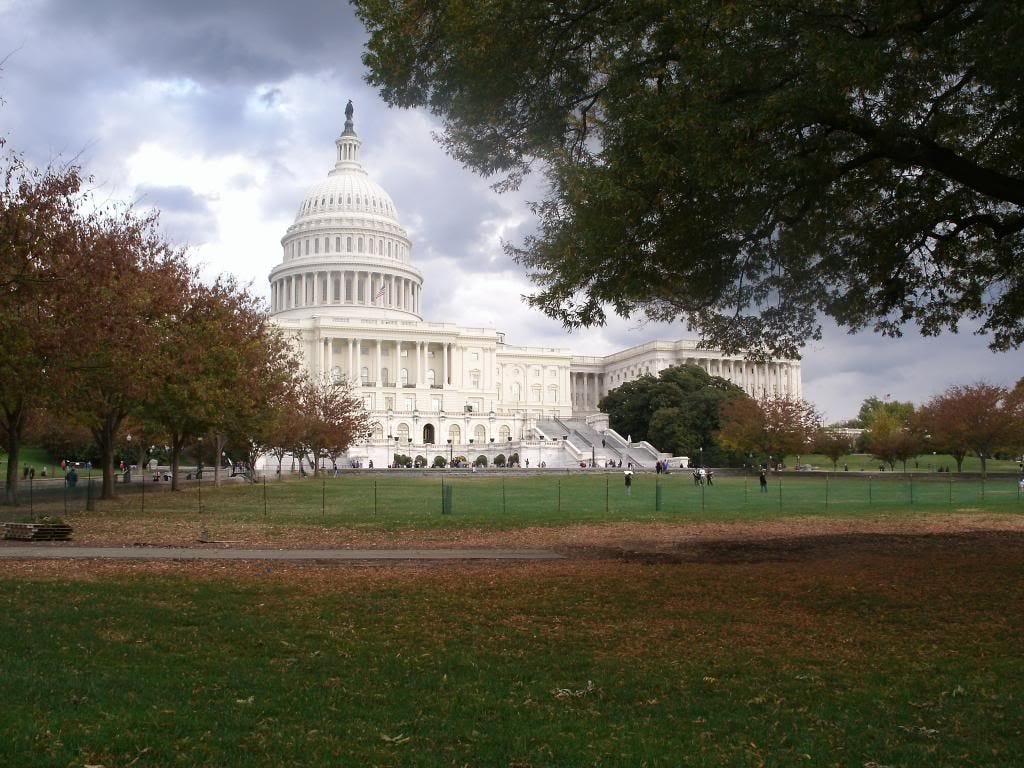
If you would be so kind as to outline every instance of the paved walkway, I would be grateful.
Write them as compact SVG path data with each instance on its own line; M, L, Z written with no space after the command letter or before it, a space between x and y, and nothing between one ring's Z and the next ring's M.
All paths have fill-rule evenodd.
M236 549L149 547L91 547L40 545L17 545L13 546L0 546L0 559L94 559L153 560L263 560L286 561L430 561L473 560L550 560L563 559L562 555L550 550L526 549L407 549L403 550L369 549Z

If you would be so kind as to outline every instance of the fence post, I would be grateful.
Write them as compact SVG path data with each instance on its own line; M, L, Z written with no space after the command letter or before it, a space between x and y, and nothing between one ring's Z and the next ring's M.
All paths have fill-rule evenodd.
M92 490L92 483L91 472L87 483L87 492L86 511L94 511L94 505Z
M502 505L503 515L507 512L506 498L506 494L505 479L503 475L502 480Z
M869 506L872 502L872 479L869 475L868 482L868 486Z
M373 505L374 503L373 512L376 517L378 507L377 502L377 482L375 479L373 482Z
M29 481L29 491L30 513L34 516L33 488L34 481L34 477L30 476Z
M560 499L560 478L556 481L557 483L557 511L560 515L561 508Z
M705 484L703 481L700 486L701 488L701 498L702 504L701 503L702 514L705 510Z
M826 482L825 505L827 509L829 502L829 498L830 476L831 473L827 472L826 475Z
M779 476L778 487L779 491L778 495L779 501L779 507L780 513L782 509L783 487L783 478L780 471Z
M145 507L145 496L146 478L144 470L140 470L139 476L141 483L141 511L144 515Z
M914 496L913 492L914 488L913 483L913 475L908 472L909 480L910 504L913 505L914 501Z
M606 516L609 512L609 498L610 478L606 473L606 503L605 508ZM1019 497L1019 490L1018 495Z
M326 481L325 477L322 477L322 515L323 519L326 519Z
M984 475L983 475L981 479L981 500L984 501L985 499L985 481L986 479Z
M267 501L266 478L265 471L262 478L263 496L263 500L264 512L265 518L268 514Z
M948 475L948 503L952 504L952 475Z

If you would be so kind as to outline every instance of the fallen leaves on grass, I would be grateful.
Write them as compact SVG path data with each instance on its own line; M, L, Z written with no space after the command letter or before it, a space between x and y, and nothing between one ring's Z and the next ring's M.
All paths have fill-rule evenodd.
M579 689L555 688L552 692L556 699L582 698L585 696L598 690L592 681L588 680L586 687Z

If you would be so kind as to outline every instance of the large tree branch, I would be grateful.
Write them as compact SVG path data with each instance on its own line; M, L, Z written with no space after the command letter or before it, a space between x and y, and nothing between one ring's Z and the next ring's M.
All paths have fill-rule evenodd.
M1024 181L976 163L939 144L930 137L916 135L909 131L889 131L862 117L850 114L821 116L821 123L850 132L865 141L881 155L899 164L934 171L951 180L990 198L1024 206Z

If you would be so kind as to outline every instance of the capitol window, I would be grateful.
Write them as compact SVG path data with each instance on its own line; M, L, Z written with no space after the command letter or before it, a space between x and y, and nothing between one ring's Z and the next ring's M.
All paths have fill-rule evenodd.
M339 252L341 251L341 237L339 236L335 238L335 250Z
M352 252L352 237L350 236L346 238L346 251L351 252Z
M319 238L314 238L314 254L318 254L320 250L320 243Z
M364 251L364 244L363 239L364 238L360 237L357 240L357 249L359 253L363 253Z
M305 245L304 247L305 251L305 255L309 255L310 251L310 243L308 239L304 240Z

